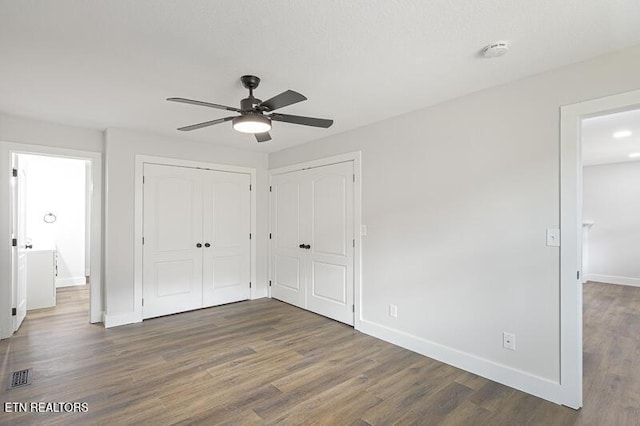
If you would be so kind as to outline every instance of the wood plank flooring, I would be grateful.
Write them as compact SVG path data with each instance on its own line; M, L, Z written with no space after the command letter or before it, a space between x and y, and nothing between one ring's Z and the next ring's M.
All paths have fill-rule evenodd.
M6 413L0 406L0 424L113 425L144 424L164 425L175 424L295 424L360 425L412 424L433 425L640 425L640 289L588 282L585 286L585 406L580 412L548 402L354 331L352 328L274 300L266 299L238 303L150 320L138 324L108 329L87 323L88 286L58 289L58 307L30 312L16 336L0 342L0 402L87 402L87 413ZM8 391L4 387L10 372L25 368L34 369L34 384Z

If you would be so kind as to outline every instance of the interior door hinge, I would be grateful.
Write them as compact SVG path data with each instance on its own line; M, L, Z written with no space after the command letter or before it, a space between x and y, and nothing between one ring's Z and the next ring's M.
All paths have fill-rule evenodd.
M353 181L355 184L356 178L355 174L351 175L353 176Z
M270 279L269 281L269 287L273 286L272 285L272 281Z
M14 238L12 240L12 247L16 247L17 245L17 240L18 239Z
M142 298L142 306L144 306L144 298Z
M355 239L353 239L352 241L352 245L355 249Z
M252 191L252 186L251 183L249 186L249 190Z
M352 312L355 313L355 305L352 305Z
M249 288L252 288L252 284L253 283L249 282Z
M13 177L17 177L18 175L18 170L14 168L12 170L12 175Z
M12 316L17 316L17 308L12 308Z
M251 241L252 237L252 235L250 232L249 234L249 238Z
M272 239L272 235L273 234L269 233L269 239Z
M272 192L272 186L269 187L269 192Z
M145 242L145 238L143 237L142 237L142 242L143 246Z
M145 176L143 176L142 178L142 182L144 185L145 181Z
M580 271L577 271L577 279L580 279Z

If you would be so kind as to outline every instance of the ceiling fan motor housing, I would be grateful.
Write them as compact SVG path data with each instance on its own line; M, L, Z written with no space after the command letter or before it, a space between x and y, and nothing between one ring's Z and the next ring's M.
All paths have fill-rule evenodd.
M254 110L256 105L263 101L252 96L250 96L240 101L240 109L243 111L240 113L248 112Z

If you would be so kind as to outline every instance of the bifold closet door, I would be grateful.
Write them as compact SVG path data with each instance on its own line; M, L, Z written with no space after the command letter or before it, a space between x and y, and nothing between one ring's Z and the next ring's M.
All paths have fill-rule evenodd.
M354 259L353 162L346 162L273 176L271 181L272 277L271 295L275 298L353 326L353 273Z
M161 165L144 164L144 173L143 232L144 237L143 254L143 296L144 300L143 313L144 318L148 318L196 309L202 307L202 249L196 246L201 242L203 227L203 182L202 175L193 169Z
M250 174L237 173L205 170L204 191L203 268L203 307L216 305L250 299Z

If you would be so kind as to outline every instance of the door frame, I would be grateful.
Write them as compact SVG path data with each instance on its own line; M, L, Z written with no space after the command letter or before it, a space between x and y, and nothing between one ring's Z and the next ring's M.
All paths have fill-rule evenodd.
M76 159L88 161L91 165L91 183L93 187L93 194L91 198L90 237L90 294L89 323L103 322L103 310L102 231L102 153L98 152L53 147L12 142L0 142L0 175L7 177L11 176L12 158L14 154L25 154ZM1 244L0 249L0 292L0 324L0 338L6 338L12 335L11 325L12 321L11 312L13 296L12 263L9 244ZM11 178L3 178L0 182L0 200L10 200L0 212L0 240L10 241L11 235L10 213L13 205L11 198Z
M354 263L353 267L354 275L354 329L359 330L362 319L362 288L361 275L362 253L361 248L362 244L361 189L361 151L357 151L304 162L276 168L269 170L269 186L271 187L272 176L313 168L348 162L353 162L353 168L355 177L354 188L354 236L355 240ZM269 277L270 283L273 279L272 272L272 248L270 239L268 253ZM269 233L273 232L271 228L272 221L271 215L272 209L270 195L268 204L269 214ZM269 286L268 297L271 298L271 288Z
M561 238L560 257L560 309L561 363L560 392L562 404L577 409L582 406L583 361L582 356L583 339L582 334L582 295L582 178L581 123L583 119L640 108L640 90L628 92L560 107L560 219Z
M143 284L143 248L142 244L143 230L143 198L144 190L143 181L144 163L153 164L228 172L249 174L251 187L250 202L250 232L252 236L250 243L250 278L252 284L250 290L250 300L259 297L257 290L256 273L257 244L256 225L256 197L257 189L255 168L212 163L146 155L135 155L134 219L134 231L134 312L131 322L143 322L142 306Z

